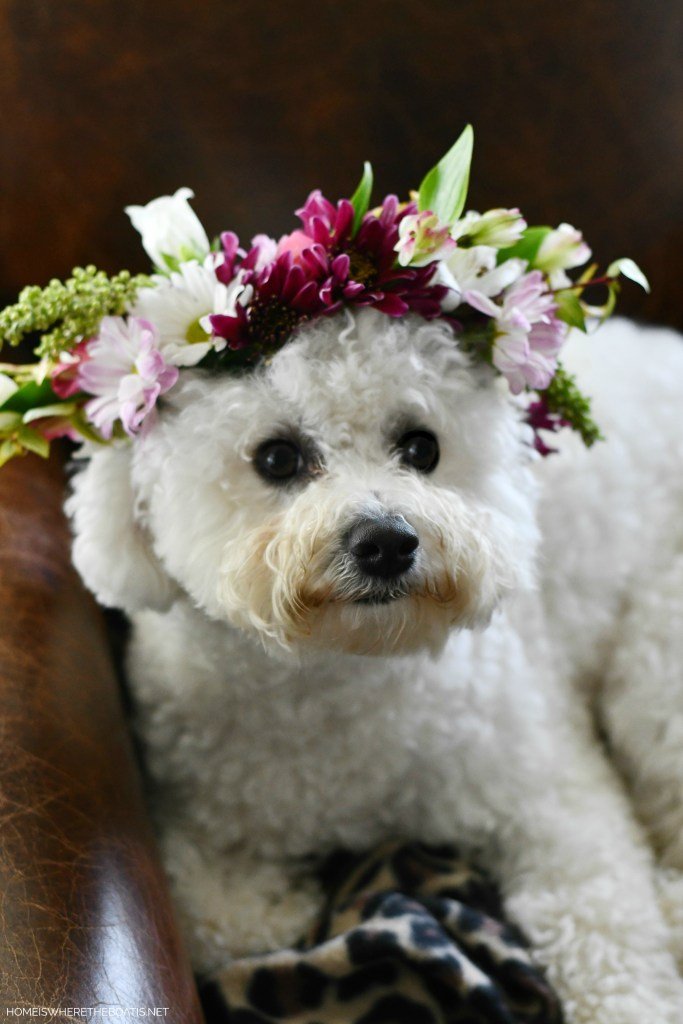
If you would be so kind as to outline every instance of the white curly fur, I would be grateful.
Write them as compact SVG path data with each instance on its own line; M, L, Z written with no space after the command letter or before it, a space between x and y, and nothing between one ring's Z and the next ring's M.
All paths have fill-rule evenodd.
M390 835L457 843L495 871L511 914L526 931L561 995L571 1024L681 1024L683 985L666 942L683 936L683 644L672 623L683 611L683 344L675 334L616 321L595 338L573 337L567 354L610 441L588 452L572 437L562 437L562 453L542 462L531 459L517 409L486 370L471 368L444 323L398 322L368 311L312 324L257 373L239 378L188 372L149 434L129 447L92 451L69 500L76 566L100 600L135 614L130 673L165 860L197 968L213 970L230 956L282 945L295 940L320 905L304 859L341 844L362 849ZM342 538L356 516L381 510L403 515L419 534L420 546L406 596L380 606L354 603L368 591L349 563ZM302 437L319 452L320 466L305 482L282 488L264 482L251 463L259 443L282 432ZM393 448L398 433L413 426L431 429L440 439L441 461L429 476L402 467ZM595 703L632 797L596 737L591 705ZM672 928L669 934L657 903L653 849L666 867L658 888Z

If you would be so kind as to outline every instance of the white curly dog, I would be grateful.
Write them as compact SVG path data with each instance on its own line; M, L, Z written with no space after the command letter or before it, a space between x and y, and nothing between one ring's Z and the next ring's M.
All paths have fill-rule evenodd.
M525 931L562 998L571 1024L682 1024L683 988L671 944L683 929L683 678L683 344L676 334L616 321L592 337L576 336L568 343L566 363L590 395L607 440L587 452L573 436L561 437L559 455L535 460L518 407L487 368L470 365L447 324L363 311L309 324L262 368L240 376L188 372L145 437L130 445L89 451L67 506L75 531L74 563L101 602L128 611L135 625L129 667L165 861L196 966L210 971L232 956L291 944L319 909L319 895L302 859L341 846L363 850L389 836L455 843L495 873L511 915ZM657 897L657 862L667 886Z

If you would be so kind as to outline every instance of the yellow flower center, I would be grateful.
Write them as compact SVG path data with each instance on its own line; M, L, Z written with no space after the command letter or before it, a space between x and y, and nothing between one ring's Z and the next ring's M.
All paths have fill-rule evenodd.
M204 343L208 340L210 336L202 327L198 318L191 323L187 329L185 336L186 340L190 344Z

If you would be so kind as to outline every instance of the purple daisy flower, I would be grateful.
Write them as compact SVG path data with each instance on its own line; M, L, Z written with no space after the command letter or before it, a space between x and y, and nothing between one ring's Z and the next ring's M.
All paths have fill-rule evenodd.
M140 318L104 317L101 323L98 336L86 344L87 358L79 363L77 380L78 388L93 397L84 405L86 416L97 427L104 438L111 439L115 423L119 420L128 435L135 435L153 412L158 398L176 384L179 374L178 367L167 365L158 347L158 337L155 327L149 322Z
M297 212L303 227L275 242L265 236L256 236L249 251L241 249L236 234L227 231L221 238L223 253L215 274L223 284L231 284L238 276L243 288L232 312L209 317L214 335L225 339L230 350L253 348L254 357L279 347L302 322L321 315L331 315L345 305L371 306L395 318L413 310L428 320L442 315L441 302L448 290L444 285L432 284L436 262L418 268L398 266L395 248L402 218L415 213L415 203L400 207L396 196L387 196L378 213L366 213L357 234L353 237L353 206L346 198L334 205L317 190L311 193L303 207Z

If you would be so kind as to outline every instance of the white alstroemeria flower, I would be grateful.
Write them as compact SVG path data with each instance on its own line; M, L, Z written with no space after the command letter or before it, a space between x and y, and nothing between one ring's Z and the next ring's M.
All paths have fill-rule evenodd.
M518 209L495 208L480 214L475 211L470 211L460 220L453 225L452 236L457 240L467 240L476 246L489 246L499 249L507 248L519 241L527 225L525 220Z
M428 210L406 216L399 222L399 238L394 248L398 255L398 262L402 266L422 267L435 260L442 260L454 250L456 244L451 235L449 226L440 223L437 215Z
M194 259L203 260L210 252L210 242L201 223L187 201L195 196L190 188L179 188L173 196L161 196L142 206L129 206L125 209L135 229L141 234L143 247L155 265L162 270L175 269L179 262Z
M587 262L591 255L591 250L584 240L581 232L568 223L561 223L559 227L549 232L543 240L533 261L533 266L545 272L548 276L552 287L557 288L565 287L571 283L570 278L563 271L580 266Z
M519 278L526 268L526 261L512 257L497 266L497 250L489 245L464 248L457 248L449 258L439 264L434 281L447 287L451 290L442 303L444 310L449 313L462 303L464 292L475 291L487 297L497 296L507 287Z
M18 386L12 378L5 374L0 373L0 407L18 390Z
M189 261L180 264L178 270L166 275L154 276L155 286L139 289L132 313L153 322L158 332L160 350L168 364L176 366L194 366L212 349L220 350L225 347L225 339L211 338L211 328L205 329L201 321L212 314L224 312L229 302L229 286L222 285L215 276L216 254L210 254L203 262Z

